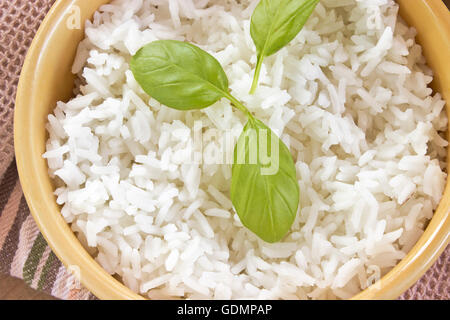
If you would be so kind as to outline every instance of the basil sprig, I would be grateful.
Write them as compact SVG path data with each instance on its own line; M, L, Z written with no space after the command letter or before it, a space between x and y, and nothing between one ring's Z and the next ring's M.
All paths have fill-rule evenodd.
M295 219L299 202L299 190L294 162L286 145L266 126L254 117L242 103L229 93L228 80L224 71L219 62L208 53L191 44L173 40L159 40L144 46L131 59L130 66L136 80L147 94L168 107L181 110L203 109L226 97L234 106L248 116L248 121L235 147L232 173L231 198L236 211L243 224L266 242L277 242L285 236Z
M301 30L320 0L261 0L254 10L251 20L250 32L257 50L257 63L250 93L254 93L258 84L261 69L264 58L272 55L285 46L294 39Z

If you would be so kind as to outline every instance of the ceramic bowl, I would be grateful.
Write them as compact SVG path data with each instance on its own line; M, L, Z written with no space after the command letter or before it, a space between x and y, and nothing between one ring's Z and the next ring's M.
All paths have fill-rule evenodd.
M77 21L84 21L92 17L93 13L108 0L58 0L54 5L43 22L28 52L21 75L17 94L14 124L16 160L22 186L30 209L43 235L55 253L66 266L78 266L81 283L100 299L143 299L109 274L87 253L64 220L56 203L46 161L42 158L47 137L45 126L48 114L52 112L58 100L66 101L71 98L74 81L71 68L78 44L84 36L82 28L77 28ZM353 298L358 299L395 299L416 282L438 257L448 243L450 226L449 210L450 206L450 186L448 182L440 204L422 237L404 259L379 281ZM401 16L418 31L417 41L423 46L423 50L429 64L435 73L434 90L441 92L448 103L450 99L450 14L441 0L399 0ZM449 105L447 111L450 119Z

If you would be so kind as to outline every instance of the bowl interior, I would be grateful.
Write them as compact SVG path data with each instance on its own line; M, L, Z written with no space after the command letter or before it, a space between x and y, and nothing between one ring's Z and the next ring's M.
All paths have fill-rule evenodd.
M81 283L100 299L142 299L140 295L135 294L101 268L80 244L62 217L53 195L53 185L48 175L46 162L41 156L45 151L45 142L47 138L45 127L47 116L52 111L59 100L67 101L72 95L74 77L71 73L71 68L78 44L83 37L82 22L81 28L77 28L77 21L84 21L90 18L100 5L108 2L108 0L61 0L56 2L41 26L28 53L21 75L17 96L14 125L15 129L15 147L17 164L24 193L31 211L39 227L50 246L65 265L78 267ZM396 298L419 278L434 261L446 246L449 232L450 185L447 181L444 197L426 231L408 255L392 270L378 282L356 296L357 299L389 299ZM418 42L423 45L425 55L435 74L434 89L442 93L447 102L450 98L450 60L447 55L450 50L450 13L440 0L398 0L403 18L418 30ZM447 107L447 112L450 118L450 111Z

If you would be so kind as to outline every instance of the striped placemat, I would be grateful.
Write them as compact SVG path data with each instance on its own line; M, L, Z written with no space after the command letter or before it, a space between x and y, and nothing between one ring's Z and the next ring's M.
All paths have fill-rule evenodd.
M14 159L13 138L13 114L15 94L21 68L28 48L43 18L55 0L0 0L0 180L0 272L24 279L31 287L45 292L61 299L95 299L92 294L80 286L72 275L67 271L48 246L30 214L21 189ZM415 285L402 295L400 299L450 299L450 291L449 269L450 263L450 247L445 252L427 273Z
M26 283L35 289L40 290L62 299L90 299L94 298L92 294L81 286L72 274L68 273L62 264L51 250L36 225L29 211L19 183L15 162L13 159L4 173L0 185L0 272L9 274L15 277L24 279Z

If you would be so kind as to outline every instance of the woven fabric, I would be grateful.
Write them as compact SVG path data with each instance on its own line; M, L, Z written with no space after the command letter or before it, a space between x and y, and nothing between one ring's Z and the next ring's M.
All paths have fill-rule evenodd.
M73 276L67 271L48 246L30 214L20 186L14 159L13 138L13 113L16 90L22 64L33 37L45 15L55 0L0 0L0 180L0 271L25 280L32 287L62 299L91 299L95 297L85 289L81 288ZM450 264L450 246L426 274L411 288L402 295L399 299L450 299L450 291L449 268Z

